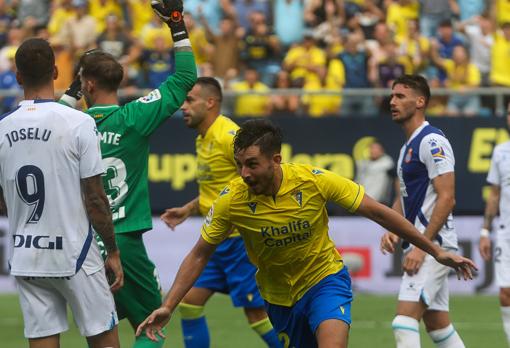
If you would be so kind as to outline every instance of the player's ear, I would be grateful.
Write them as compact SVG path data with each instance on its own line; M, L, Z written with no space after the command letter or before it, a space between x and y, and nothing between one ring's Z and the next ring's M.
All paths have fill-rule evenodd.
M282 157L280 153L275 153L273 156L273 160L276 164L280 164L282 161Z
M426 105L426 101L424 96L420 96L417 98L416 105L418 109L424 109Z
M53 80L56 80L58 77L58 68L55 64L53 74Z
M18 70L17 72L16 70L16 79L17 83L21 86L23 85L23 80L21 75Z

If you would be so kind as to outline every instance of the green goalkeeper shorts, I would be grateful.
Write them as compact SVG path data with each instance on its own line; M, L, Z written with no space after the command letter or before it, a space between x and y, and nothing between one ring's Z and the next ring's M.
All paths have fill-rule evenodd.
M120 251L122 265L124 273L124 286L118 291L114 295L118 318L121 319L127 318L134 327L138 326L152 311L160 307L162 303L160 280L155 265L148 257L143 241L141 232L132 232L130 233L121 233L115 235L117 245ZM99 242L103 254L104 250L102 241Z

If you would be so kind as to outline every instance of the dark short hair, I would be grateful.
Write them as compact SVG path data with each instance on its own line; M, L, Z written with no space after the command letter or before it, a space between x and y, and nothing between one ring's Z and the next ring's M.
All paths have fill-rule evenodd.
M441 21L440 22L438 26L440 28L453 28L453 25L451 20L449 19L445 19Z
M17 50L15 56L15 62L17 70L21 77L25 86L34 88L42 86L53 80L55 61L54 53L48 42L46 40L38 38L30 38L23 42Z
M81 75L85 78L95 80L99 87L100 88L109 91L116 91L118 88L123 78L123 67L111 54L98 50L86 54L80 59Z
M265 119L256 119L245 121L237 132L234 138L234 153L244 150L251 146L259 146L261 153L269 157L281 151L282 140L283 136L280 128L269 121Z
M216 78L212 77L199 77L196 82L197 85L199 85L209 93L213 95L218 99L219 103L221 103L223 98L221 85L220 84Z
M426 104L428 104L431 95L429 86L427 80L423 77L419 75L402 75L394 80L392 87L393 89L397 84L401 84L417 92L425 98Z

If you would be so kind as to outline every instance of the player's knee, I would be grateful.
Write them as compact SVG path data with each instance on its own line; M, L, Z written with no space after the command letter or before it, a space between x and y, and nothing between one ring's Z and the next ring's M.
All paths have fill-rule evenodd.
M181 315L181 319L188 320L196 319L202 317L204 314L204 306L200 306L183 303L181 302L178 307Z
M414 341L417 336L419 340L419 322L414 318L407 316L401 315L397 315L392 322L392 327L397 345L399 347L409 347L405 344L407 344Z

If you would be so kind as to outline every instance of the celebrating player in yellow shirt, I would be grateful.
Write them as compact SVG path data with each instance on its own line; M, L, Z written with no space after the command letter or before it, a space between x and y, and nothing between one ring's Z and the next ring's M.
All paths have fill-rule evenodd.
M180 305L181 323L186 348L205 348L210 346L210 338L206 320L203 312L206 302L216 292L228 293L235 307L242 307L251 326L271 348L280 348L281 346L264 309L264 302L257 288L255 278L256 268L250 263L240 234L234 231L229 237L219 245L201 275L187 294ZM239 126L228 118L220 114L222 95L221 87L217 80L211 77L199 77L193 88L188 94L182 108L186 125L197 130L199 134L196 140L197 162L197 181L199 185L199 196L182 207L167 209L161 219L172 229L191 215L199 214L206 216L218 194L232 179L238 177L233 150L233 139Z
M328 235L328 218L326 207L328 201L335 202L347 210L367 217L421 248L444 264L452 267L465 279L472 278L472 270L476 269L473 261L445 251L420 234L411 223L391 209L377 202L365 194L362 186L326 170L306 165L281 163L281 153L282 135L279 129L266 120L252 120L244 123L234 138L234 155L241 177L233 180L222 191L209 212L202 227L201 237L182 263L175 280L161 308L155 311L138 327L137 334L145 330L147 336L156 340L155 332L159 333L181 300L196 280L218 244L227 238L233 227L237 228L243 238L250 259L258 269L256 279L271 321L285 347L347 347L347 338L351 319L350 312L352 297L350 278L340 255Z

